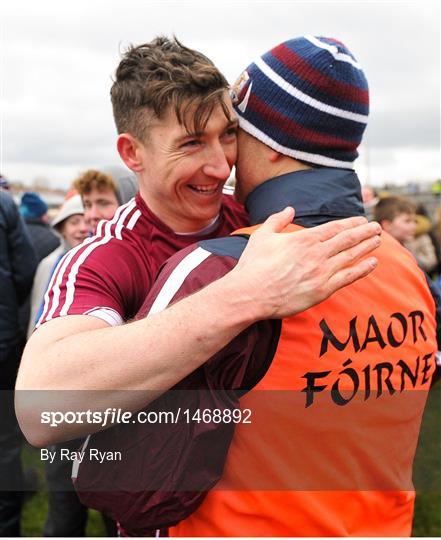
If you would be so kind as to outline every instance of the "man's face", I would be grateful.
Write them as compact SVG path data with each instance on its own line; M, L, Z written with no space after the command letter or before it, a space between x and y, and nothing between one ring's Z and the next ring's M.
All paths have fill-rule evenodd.
M110 219L114 216L115 212L119 205L115 192L111 189L97 190L99 189L94 188L87 194L82 195L82 199L85 212L84 216L87 225L90 231L94 232L99 221L106 219L106 220Z
M140 146L138 155L143 169L139 171L140 193L153 213L176 232L195 232L209 225L219 213L222 201L222 188L229 175L236 158L236 144L237 120L227 93L225 98L230 114L230 121L225 115L220 105L215 107L203 131L199 133L188 133L184 126L180 125L172 110L151 128L148 141Z
M402 243L407 242L413 239L415 235L416 227L416 215L412 213L400 213L391 221L387 220L383 222L383 228L397 240Z

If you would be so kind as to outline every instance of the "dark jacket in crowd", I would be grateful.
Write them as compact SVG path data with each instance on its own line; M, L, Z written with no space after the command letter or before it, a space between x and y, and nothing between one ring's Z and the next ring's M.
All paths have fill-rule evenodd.
M60 238L51 230L50 226L39 218L26 217L25 221L28 232L31 239L39 262L60 245Z
M30 238L18 209L10 195L5 190L0 190L0 346L13 342L21 337L19 327L19 307L27 298L30 292L37 265L37 258Z

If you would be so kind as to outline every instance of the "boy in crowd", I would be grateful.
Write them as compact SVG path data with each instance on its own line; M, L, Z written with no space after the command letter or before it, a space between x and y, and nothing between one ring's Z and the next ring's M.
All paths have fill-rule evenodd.
M374 219L379 222L382 228L402 244L404 244L414 239L416 230L416 204L411 200L407 198L395 196L381 198L374 209Z
M119 206L126 203L135 196L138 188L136 180L133 176L128 174L120 176L107 174L97 170L87 170L74 181L73 186L81 196L84 208L86 224L92 234L95 230L100 220L108 220L112 218Z

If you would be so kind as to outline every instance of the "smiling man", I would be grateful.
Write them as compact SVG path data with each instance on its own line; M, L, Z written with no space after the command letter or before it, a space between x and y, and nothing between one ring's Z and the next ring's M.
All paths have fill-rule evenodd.
M120 207L111 221L99 223L95 235L70 252L62 259L51 280L43 313L24 353L16 389L75 390L121 390L116 394L70 395L70 410L104 409L111 407L137 410L192 371L254 321L298 312L322 300L341 287L369 273L375 266L376 258L359 259L379 245L379 226L360 217L325 225L299 235L277 234L294 216L291 208L271 217L253 239L236 269L222 279L163 313L127 324L137 313L162 263L178 250L201 240L225 235L248 222L243 208L221 192L236 157L237 120L227 90L227 81L205 56L165 37L128 49L118 67L111 93L115 121L119 135L117 145L123 161L137 175L140 190L135 199ZM18 418L28 439L36 445L45 445L97 431L101 426L86 424L64 424L55 430L40 423L40 414L45 404L31 403L20 391L16 399ZM52 392L52 409L65 410L65 397L62 392Z
M134 170L140 173L144 170L149 180L140 184L140 193L143 200L148 201L149 209L175 232L193 234L207 234L209 230L215 230L222 215L221 208L223 203L234 210L238 222L245 219L243 210L232 201L231 197L223 197L222 193L224 184L229 175L236 158L236 144L237 120L225 89L205 113L204 125L188 125L187 129L176 121L176 111L171 108L160 122L154 120L150 122L150 132L147 145L140 145L135 137L127 133L120 135L118 145L120 153L126 163ZM186 105L188 118L182 121L190 121L196 111L196 105Z

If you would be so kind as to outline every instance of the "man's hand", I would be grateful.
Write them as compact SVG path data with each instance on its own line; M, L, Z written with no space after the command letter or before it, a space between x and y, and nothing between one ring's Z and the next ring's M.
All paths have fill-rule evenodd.
M339 289L369 274L377 266L377 258L366 256L380 245L381 226L375 222L368 223L364 217L355 217L331 222L315 227L295 232L279 234L293 220L294 210L289 206L283 211L269 217L261 227L251 235L249 242L237 265L230 275L244 298L251 319L282 318L302 311L322 301Z

